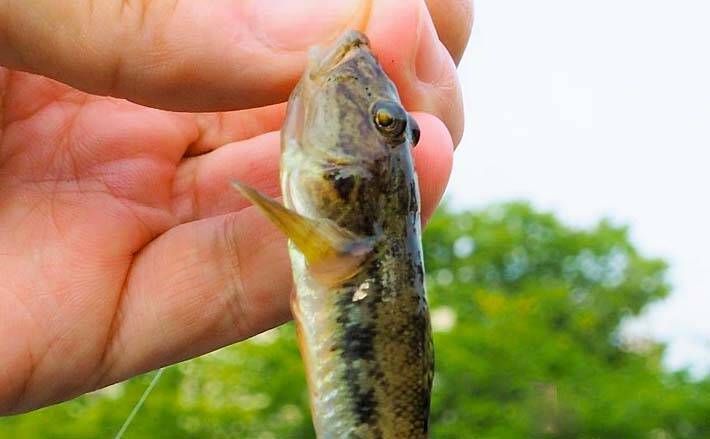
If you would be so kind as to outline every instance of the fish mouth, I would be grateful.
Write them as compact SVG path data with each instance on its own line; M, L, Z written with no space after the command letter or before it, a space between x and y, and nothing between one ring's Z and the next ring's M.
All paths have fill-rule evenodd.
M349 30L343 34L327 52L323 53L321 49L317 47L311 49L309 56L310 60L309 65L310 72L309 77L313 80L321 76L326 74L344 62L361 53L363 48L369 52L370 42L366 35L361 32L354 30Z

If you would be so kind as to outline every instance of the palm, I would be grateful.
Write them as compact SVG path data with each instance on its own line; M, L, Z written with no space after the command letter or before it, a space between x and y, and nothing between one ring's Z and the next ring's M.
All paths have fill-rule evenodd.
M0 96L4 95L0 129L0 229L4 238L0 245L0 274L2 295L13 299L6 303L1 325L7 325L16 336L5 348L9 354L25 353L33 360L26 370L16 370L19 397L38 385L48 399L69 389L81 392L121 377L112 370L119 355L125 355L121 331L135 315L128 316L118 311L131 309L131 301L148 306L170 291L151 291L152 297L131 298L131 294L144 294L151 283L150 267L140 267L140 258L150 259L151 242L180 224L240 208L238 197L228 192L226 167L208 165L211 175L196 177L197 159L185 159L186 152L210 148L203 135L237 137L244 121L238 113L225 117L178 114L151 109L120 100L90 96L44 78L0 70ZM253 126L265 128L278 122L280 111L274 108L261 112L262 120L243 112ZM276 179L273 159L256 170L272 183ZM192 252L189 238L172 245L171 252ZM161 327L172 316L150 315ZM165 243L156 243L157 252L162 254ZM210 204L204 208L197 202L200 197ZM210 123L221 119L220 131ZM149 365L137 364L132 368L141 369ZM143 314L160 310L142 309ZM227 120L235 129L223 125ZM251 178L234 174L233 178Z

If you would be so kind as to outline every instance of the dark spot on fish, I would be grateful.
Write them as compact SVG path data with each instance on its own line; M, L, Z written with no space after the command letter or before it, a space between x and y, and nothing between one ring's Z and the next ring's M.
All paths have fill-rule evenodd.
M417 196L416 183L412 180L409 185L409 193L410 197L409 206L409 211L413 214L417 212L419 208Z
M377 405L373 389L363 389L359 384L359 371L355 368L349 367L346 371L345 377L348 383L349 388L351 392L353 408L360 424L374 424L375 422L376 411Z
M343 336L342 347L341 345L343 356L351 360L362 359L369 360L373 359L374 353L373 339L375 334L372 327L351 323L346 326Z
M422 390L421 398L423 402L424 407L423 408L423 415L422 417L424 421L424 432L427 433L429 429L430 405L430 387Z
M373 387L366 381L361 381L365 370L379 370L375 363L374 352L375 348L374 344L376 331L374 327L362 321L357 317L363 307L369 307L363 302L353 303L351 297L357 285L349 285L344 290L340 291L342 299L338 300L338 307L340 311L336 319L343 330L339 338L339 351L345 365L343 373L344 380L347 384L350 403L359 423L375 426L377 419L377 402ZM374 316L373 312L367 312Z
M381 282L380 273L381 263L378 259L374 259L372 263L368 266L368 275L371 284L376 283L372 288L381 287L380 282Z
M322 175L326 180L330 181L341 199L345 200L348 199L353 190L355 186L355 176L351 175L343 175L337 170L333 170L326 172Z
M424 272L424 268L422 262L419 261L421 260L417 260L415 264L415 268L417 276L418 276L420 281L423 281L425 273Z
M347 176L339 176L333 181L335 188L339 195L341 199L347 199L350 195L355 186L355 177L351 175Z

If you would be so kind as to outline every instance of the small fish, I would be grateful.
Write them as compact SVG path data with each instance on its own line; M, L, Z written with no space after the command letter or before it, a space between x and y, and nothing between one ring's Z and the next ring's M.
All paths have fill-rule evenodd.
M402 108L397 91L370 50L368 38L358 31L348 31L328 50L311 49L308 67L291 96L282 133L281 182L284 206L237 181L233 185L288 236L295 290L291 302L309 385L314 426L319 438L427 438L434 359L430 322L425 294L421 241L419 190L411 153L419 138L419 129L413 118Z

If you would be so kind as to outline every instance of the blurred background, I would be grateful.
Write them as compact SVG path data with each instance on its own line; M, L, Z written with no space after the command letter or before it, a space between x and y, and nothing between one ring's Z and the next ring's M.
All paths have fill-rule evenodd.
M568 1L477 0L475 32L460 68L467 112L467 132L456 154L455 168L445 202L425 232L425 253L437 359L432 418L433 438L710 438L710 255L710 203L710 59L708 55L710 3L701 0L653 1ZM167 369L124 437L129 438L312 438L305 381L291 323L242 343ZM21 416L0 419L0 437L54 438L113 437L152 378L148 374L63 404Z

